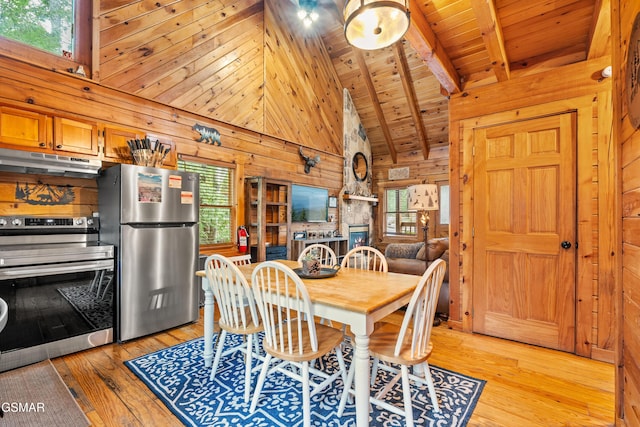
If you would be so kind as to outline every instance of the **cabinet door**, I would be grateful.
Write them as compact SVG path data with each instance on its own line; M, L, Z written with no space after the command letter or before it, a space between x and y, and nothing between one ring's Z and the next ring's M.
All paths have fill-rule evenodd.
M104 160L110 160L119 163L132 163L131 151L127 143L128 140L140 139L144 138L144 133L133 129L121 128L108 125L104 127Z
M0 107L0 143L10 145L23 147L44 149L50 148L51 136L50 127L47 126L47 121L51 119L45 115L29 111L22 110L9 107Z
M176 169L177 167L177 157L175 145L172 141L162 143L166 146L168 145L170 147L170 151L165 158L162 167L170 169Z
M153 148L156 141L162 146L162 150L170 149L166 155L160 167L168 169L177 169L177 156L176 151L175 144L170 138L153 134L147 133L146 138L150 140Z
M54 149L57 151L64 151L74 153L98 155L98 134L97 125L94 123L83 121L68 119L69 118L54 117Z

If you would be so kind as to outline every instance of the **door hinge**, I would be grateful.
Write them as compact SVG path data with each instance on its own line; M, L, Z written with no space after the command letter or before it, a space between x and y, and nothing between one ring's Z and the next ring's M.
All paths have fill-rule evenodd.
M476 228L472 227L472 237L475 237L475 229Z

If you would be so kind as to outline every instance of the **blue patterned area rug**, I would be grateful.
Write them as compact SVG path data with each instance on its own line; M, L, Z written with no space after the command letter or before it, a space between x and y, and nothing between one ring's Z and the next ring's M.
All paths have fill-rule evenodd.
M249 413L249 404L244 404L244 355L239 352L221 359L214 382L209 380L210 368L205 368L202 354L204 340L199 338L125 362L126 366L144 382L150 389L186 426L302 426L302 405L301 384L277 372L267 377L257 409L253 414ZM435 426L460 427L466 426L484 386L484 381L433 366L430 367L442 413L433 413L426 386L419 389L413 384L414 421L417 426ZM353 403L347 405L342 417L337 416L337 409L343 388L342 380L338 379L334 386L319 393L311 398L312 426L355 426L355 408ZM370 426L400 426L405 424L403 418L371 405ZM319 361L331 372L338 365L334 354ZM397 402L402 402L402 395L398 383L392 392ZM351 359L350 351L345 356L348 365ZM256 371L253 380L253 388L258 376ZM380 378L387 372L380 370L378 374ZM229 335L228 340L242 338Z

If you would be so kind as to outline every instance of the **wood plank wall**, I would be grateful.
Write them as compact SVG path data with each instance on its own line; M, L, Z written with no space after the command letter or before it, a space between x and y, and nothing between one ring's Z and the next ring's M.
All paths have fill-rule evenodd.
M11 215L26 212L35 215L90 216L95 211L98 203L97 185L95 180L85 179L0 172L0 215Z
M623 255L619 259L617 273L620 279L620 284L616 290L617 302L616 330L618 351L616 353L616 390L617 426L640 426L640 364L639 360L640 350L640 275L640 129L634 129L629 119L626 101L630 89L627 84L627 66L628 50L633 23L640 11L640 3L633 0L612 1L612 8L614 91L614 121L617 125L615 132L618 142L617 148L620 159L618 169L620 177L618 194L616 218L621 218L621 247L616 247L618 253Z
M100 53L94 79L107 86L227 123L333 154L342 154L342 90L321 38L311 31L306 31L295 14L297 9L289 2L273 0L242 0L235 2L178 0L165 5L157 2L136 1L102 0L96 22L99 27Z
M277 0L266 0L265 21L265 70L264 82L265 122L264 133L295 141L303 141L307 147L311 147L324 152L342 154L343 111L342 88L321 38L314 36L313 28L305 29L295 14L297 9L289 2Z
M95 0L94 20L99 63L94 68L92 79L84 79L63 70L56 71L48 64L31 64L28 53L10 57L0 55L0 103L43 113L69 115L113 126L123 126L172 140L178 153L236 165L238 186L245 176L264 176L328 188L330 193L337 195L342 187L342 92L320 38L313 34L303 36L278 27L290 28L283 2L252 0L234 2L177 0L166 4L142 1ZM17 182L40 182L56 186L61 180L47 176L27 177L4 175L0 176L0 215L31 211L31 207L12 198ZM60 206L38 206L38 213L90 213L96 209L95 183L70 181L81 196L60 212ZM191 129L195 123L216 128L221 133L222 147L196 143L198 133ZM304 174L304 163L297 151L305 146L305 154L321 155L321 162L308 174ZM242 225L244 216L243 191L238 191L237 223ZM306 77L289 80L283 73L289 69Z
M237 127L102 86L87 80L50 71L11 59L0 57L0 84L4 88L0 94L0 103L16 107L49 114L71 114L76 117L116 126L123 126L163 136L175 142L178 153L195 157L223 162L238 166L240 177L258 175L308 184L320 182L336 195L342 186L342 156L322 154L322 161L308 174L304 174L304 164L298 152L299 144ZM221 133L222 146L215 146L196 142L198 135L191 127L196 123L214 127ZM18 213L24 207L13 200L4 200L0 206L0 214ZM2 194L11 194L15 185L14 178L4 178L10 187L2 190ZM61 180L39 175L38 180L51 184L57 184ZM91 187L86 182L79 187ZM18 177L20 181L32 178ZM90 208L85 206L81 210L86 211ZM241 197L238 204L243 205Z
M506 122L518 118L539 116L560 111L576 110L579 116L578 146L591 148L578 150L578 240L580 244L578 251L576 331L576 352L580 355L613 362L615 338L614 324L615 302L614 283L615 259L615 225L610 218L610 209L615 189L615 159L613 155L611 93L611 79L599 79L601 70L612 63L608 57L597 59L560 68L551 72L528 76L489 86L475 88L451 97L450 118L451 209L453 219L459 211L459 222L451 225L450 278L451 305L450 310L450 323L466 331L472 331L472 269L473 239L471 233L473 206L472 190L473 174L471 151L463 137L466 130L471 129L486 115L502 114Z

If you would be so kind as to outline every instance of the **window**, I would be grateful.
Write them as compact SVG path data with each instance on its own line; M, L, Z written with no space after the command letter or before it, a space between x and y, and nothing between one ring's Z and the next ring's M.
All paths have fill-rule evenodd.
M62 55L64 51L73 53L74 2L69 0L34 1L26 0L2 0L0 28L1 34L6 37L41 49L57 55Z
M389 188L385 189L385 211L384 234L388 236L417 236L417 223L416 212L408 212L408 193L406 187L401 188Z
M178 162L178 170L200 173L200 206L199 231L200 246L207 246L225 244L233 243L234 220L235 216L233 178L234 172L233 168L218 165L202 163L202 161L193 161L180 158Z
M37 62L44 62L49 66L53 60L55 66L64 69L71 67L75 64L81 64L86 67L90 66L92 36L91 31L91 2L84 0L0 0L0 52L15 55L18 51L22 57L26 57Z
M439 185L440 194L439 197L439 225L450 225L450 210L449 212L450 199L449 190L450 188L448 184Z

